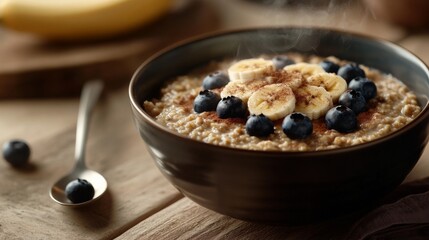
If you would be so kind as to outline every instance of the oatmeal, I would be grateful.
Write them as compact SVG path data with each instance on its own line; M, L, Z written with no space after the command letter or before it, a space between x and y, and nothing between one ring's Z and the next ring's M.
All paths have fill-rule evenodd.
M266 56L238 61L228 60L211 63L203 69L198 69L185 76L179 76L162 88L160 98L143 102L143 108L161 124L187 137L212 144L242 149L276 151L305 151L331 149L365 143L389 134L403 127L415 118L421 110L416 97L404 84L392 76L366 66L349 63L333 57L325 58L292 54L287 56L277 57L272 60Z

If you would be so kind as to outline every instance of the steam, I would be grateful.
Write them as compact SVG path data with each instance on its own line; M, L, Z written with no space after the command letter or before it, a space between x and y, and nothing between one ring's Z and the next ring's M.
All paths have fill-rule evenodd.
M266 27L298 26L299 27L319 27L356 32L356 29L361 30L365 25L364 23L371 17L371 13L364 8L358 0L248 0L246 1L242 0L241 5L248 5L242 11L242 16L236 16L237 20L241 19L242 26L247 27L251 26ZM310 28L301 28L300 30L283 32L281 41L273 45L281 45L283 50L296 49L302 51L311 51L319 46L321 36L315 36ZM258 55L251 50L255 46L244 45L240 45L237 50L237 57L250 56ZM269 38L261 34L259 44L272 44ZM269 49L273 53L278 53L279 50L272 46L264 46L265 49ZM249 22L245 22L248 18Z
M256 38L251 40L247 39L248 40L243 39L237 48L236 57L239 59L251 57L256 57L262 54L277 54L286 52L292 49L298 50L304 52L309 52L312 50L316 49L319 45L321 37L321 32L316 32L310 28L292 28L286 29L279 29L278 36L274 38L272 35L268 35L267 36L265 32L261 32Z

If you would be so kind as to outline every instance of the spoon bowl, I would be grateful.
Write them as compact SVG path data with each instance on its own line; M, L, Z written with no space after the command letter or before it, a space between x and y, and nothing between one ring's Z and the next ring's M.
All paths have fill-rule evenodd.
M106 191L107 187L107 181L102 175L95 171L89 169L85 169L81 171L74 171L70 174L58 180L52 187L50 191L50 195L52 199L56 202L61 205L70 206L78 206L90 203L101 197L104 192ZM68 183L78 178L84 179L91 183L94 188L95 192L94 196L91 200L81 203L73 203L67 198L65 193L65 189Z
M81 97L77 122L75 158L76 161L75 166L72 172L58 180L50 189L50 197L58 204L66 206L79 206L88 204L101 197L107 188L107 181L101 174L86 167L85 160L85 151L90 117L103 88L103 85L101 81L91 81L86 83L83 89ZM81 203L74 203L67 198L65 191L67 184L74 180L79 179L77 178L87 180L94 187L94 195L92 199Z

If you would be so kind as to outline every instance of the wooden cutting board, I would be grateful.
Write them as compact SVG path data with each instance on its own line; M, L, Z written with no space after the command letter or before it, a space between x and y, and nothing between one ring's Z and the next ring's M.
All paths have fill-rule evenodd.
M199 1L194 1L185 7L164 17L148 26L127 35L101 41L65 43L47 41L32 35L0 29L0 52L2 60L0 67L0 98L66 97L79 95L83 82L93 78L100 78L105 81L107 88L114 89L128 84L133 73L140 64L149 56L161 49L175 42L191 36L214 30L219 24L215 13L210 7Z

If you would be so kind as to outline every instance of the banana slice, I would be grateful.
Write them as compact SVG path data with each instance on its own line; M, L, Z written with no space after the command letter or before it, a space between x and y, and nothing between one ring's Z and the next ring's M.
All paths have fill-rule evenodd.
M331 73L319 73L309 77L307 80L308 84L325 88L325 90L327 90L331 96L333 101L334 102L339 101L338 100L342 93L344 93L347 89L347 82L341 77L335 74Z
M297 100L295 108L295 111L304 113L306 115L311 119L316 119L326 114L326 113L333 105L332 98L330 94L322 87L315 86L311 85L305 85L294 91L295 96Z
M305 79L311 76L312 75L319 73L323 73L325 72L323 68L317 64L313 64L302 62L300 63L293 64L285 67L283 69L287 71L298 71L302 73Z
M277 82L287 84L293 90L294 90L300 87L305 81L305 80L301 72L297 71L291 71L283 70L285 71L281 71L280 74L281 77L277 79Z
M231 81L240 81L245 82L260 79L264 77L265 73L270 72L274 70L274 65L271 61L260 58L256 59L247 59L239 61L233 64L228 70L229 77Z
M263 114L272 120L280 119L293 112L295 108L296 99L294 94L291 88L286 84L279 83L281 84L274 84L266 85L261 88L255 92L249 97L248 102L248 109L251 114L257 114L255 115Z
M262 87L268 84L270 84L270 82L265 80L253 80L255 81L251 81L244 83L240 81L229 82L222 90L220 94L221 97L224 98L230 96L234 96L239 98L245 103L246 103L251 95L256 91Z

